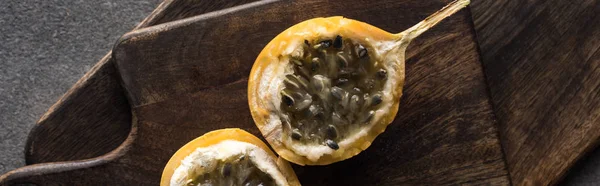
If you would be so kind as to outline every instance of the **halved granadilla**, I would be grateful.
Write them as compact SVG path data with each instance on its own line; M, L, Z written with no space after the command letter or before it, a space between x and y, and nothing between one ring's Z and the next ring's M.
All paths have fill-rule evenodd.
M469 0L456 0L416 25L398 34L392 34L366 23L341 17L316 18L299 23L289 28L274 38L262 51L256 60L250 74L248 92L249 104L254 121L264 136L278 154L289 161L302 165L324 165L350 158L369 147L374 139L391 123L397 113L404 82L405 50L412 40L447 17L469 5Z
M253 135L241 129L222 129L207 133L186 144L173 155L165 167L161 179L161 186L224 185L257 186L261 185L268 186L299 186L300 184L294 172L288 162L283 159L279 158L259 139Z

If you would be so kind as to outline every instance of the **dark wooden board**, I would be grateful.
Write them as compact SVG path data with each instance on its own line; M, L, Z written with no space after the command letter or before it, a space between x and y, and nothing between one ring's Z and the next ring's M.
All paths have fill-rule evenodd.
M363 6L363 1L348 2L343 6L335 2L304 2L278 2L230 12L223 12L133 32L125 36L115 49L115 58L139 125L140 133L135 143L141 146L132 154L127 154L122 158L148 157L147 153L155 152L151 159L161 160L150 168L158 173L170 155L181 145L192 139L209 131L221 128L240 127L260 136L251 118L247 104L247 78L255 58L269 40L288 27L303 20L319 16L342 15L371 23L387 30L399 32L418 22L447 3L442 1L424 3L419 1L387 2L371 3L369 7ZM302 183L309 185L365 185L493 183L498 184L508 184L508 178L506 174L480 63L469 14L465 11L448 20L419 40L409 50L410 59L407 65L407 83L405 95L399 115L387 131L376 140L371 148L354 158L328 166L295 167ZM418 9L420 13L396 11L411 8Z
M425 3L414 0L410 1L371 3L372 8L366 8L359 2L350 6L336 6L342 3L304 2L280 2L237 11L227 14L206 15L181 22L171 23L129 34L116 48L116 53L133 108L134 120L131 132L127 140L117 150L98 158L43 167L39 166L28 167L11 172L5 179L16 182L37 182L75 184L157 184L162 167L172 153L181 145L207 131L225 127L242 127L258 135L248 111L246 96L246 78L254 58L266 43L279 32L297 22L316 16L343 15L369 22L384 29L397 32L408 28L444 5L449 1L434 1ZM385 133L378 138L370 149L352 159L329 166L311 167L295 167L304 184L310 185L327 184L337 179L340 185L423 184L509 184L483 77L468 11L463 11L424 35L409 48L407 68L407 81L406 90L398 117ZM213 47L232 46L236 38L241 38L237 44L248 50L232 50L241 55L227 54ZM166 79L177 77L177 81L167 81L156 79L147 84L146 79L149 74ZM229 29L241 29L257 33L237 35ZM282 7L299 7L294 14L288 14ZM181 85L178 81L190 83L191 87L175 88ZM145 90L152 96L135 97L146 93L133 91ZM172 70L166 71L156 67L162 64ZM136 68L155 71L136 73ZM207 38L215 40L219 37L226 37L212 43ZM420 11L408 12L396 11L409 9ZM179 51L165 54L164 50ZM314 15L301 14L313 11ZM193 60L208 58L214 60Z
M566 172L580 157L597 146L600 138L600 49L600 1L596 0L569 1L559 0L533 0L527 1L495 0L493 1L474 1L472 10L492 99L500 126L500 134L513 184L518 185L552 185L558 183Z
M501 0L495 1L473 0L472 5L473 15L489 82L492 87L493 104L505 113L498 114L503 146L507 154L508 162L515 185L527 183L556 183L564 172L583 154L596 146L598 139L598 122L593 110L598 107L576 107L572 112L578 113L564 113L565 109L571 109L564 105L558 105L548 108L543 104L533 105L552 110L548 117L560 111L566 120L547 122L540 118L523 123L517 118L529 116L507 112L513 110L530 114L536 110L533 106L517 108L513 103L533 101L536 96L523 97L519 95L522 87L532 86L538 83L549 84L549 78L538 78L534 79L530 76L513 75L521 66L536 62L539 72L530 71L526 73L555 72L568 66L544 66L545 62L539 56L550 55L545 60L559 59L559 55L592 55L590 49L578 54L572 51L561 53L537 42L550 43L557 45L565 42L568 38L591 42L599 40L591 34L578 35L584 31L574 31L574 29L585 29L587 33L594 30L590 15L591 8L599 6L593 1L561 5L561 1L553 0L515 1ZM116 79L117 75L108 54L49 110L33 128L27 141L26 159L28 164L57 161L76 160L98 156L110 151L121 143L125 138L130 127L130 108L119 101L112 105L110 100L124 100L124 94ZM137 27L139 28L183 18L218 9L222 6L234 5L237 1L225 1L233 4L222 4L214 1L166 0L145 20ZM583 87L594 85L594 76L588 71L583 81L581 78L573 80ZM567 91L536 98L541 103L563 96L563 100L568 98ZM30 174L32 170L43 170L52 164L43 164L21 169L15 172ZM593 91L579 91L575 94L580 97L598 99ZM570 67L577 67L579 58L575 57L565 61L565 65L576 64ZM562 73L561 78L574 76L577 72ZM596 65L598 59L585 61L585 65ZM556 84L543 91L556 89ZM530 125L537 125L535 129L525 128ZM572 24L589 25L579 28ZM583 113L576 108L589 109ZM531 58L528 63L520 59ZM510 85L514 81L521 81L516 85ZM494 81L503 82L501 87ZM518 143L510 138L520 139ZM502 69L495 72L489 69ZM515 54L506 55L507 51ZM555 153L550 157L545 154ZM541 39L537 36L548 36ZM595 99L587 99L592 103ZM552 137L542 137L548 134ZM77 135L81 133L90 135Z
M79 160L101 156L115 149L125 140L130 131L131 125L131 110L118 79L118 74L113 64L114 63L110 52L102 59L88 72L59 100L42 116L30 132L26 143L25 158L27 164L33 164L50 162ZM138 25L136 29L181 19L254 1L252 0L217 1L171 0L167 0L162 3L144 20Z

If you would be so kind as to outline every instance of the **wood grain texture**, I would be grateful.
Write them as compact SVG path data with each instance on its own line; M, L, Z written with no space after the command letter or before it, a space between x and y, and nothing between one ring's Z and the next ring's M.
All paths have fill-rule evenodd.
M133 125L126 141L115 151L95 159L26 167L9 173L0 178L3 184L30 182L41 183L120 185L154 184L158 182L162 168L169 158L181 145L208 131L228 127L239 127L259 136L248 110L246 95L248 74L255 57L265 44L277 34L293 24L317 16L342 15L368 22L386 30L399 32L418 22L447 3L448 1L421 2L416 0L372 2L367 9L360 0L349 3L308 1L265 4L248 9L238 9L231 12L221 12L141 30L127 35L115 49L116 59L133 108ZM302 182L307 185L378 185L423 184L441 185L450 184L484 184L509 185L508 178L487 93L469 13L465 10L450 18L415 41L408 49L406 89L398 116L384 134L380 135L370 148L354 158L328 166L294 167ZM419 11L408 12L398 11L410 9Z
M496 0L494 1L473 1L472 9L486 73L494 106L500 125L500 133L513 183L517 185L549 185L556 184L570 167L584 154L597 146L600 134L600 74L600 2L596 0L584 0L575 2L556 0L540 0L522 1Z
M471 7L488 80L491 86L493 102L498 111L502 141L515 185L556 183L568 168L584 153L596 146L598 139L598 108L592 105L597 103L597 66L598 60L597 35L597 2L587 0L567 5L568 1L550 0L515 1L501 0L491 1L473 0ZM123 105L124 95L117 83L114 65L108 54L49 110L33 128L27 141L26 159L28 164L83 159L98 156L108 152L121 143L130 127L129 106ZM221 2L193 0L166 0L156 11L140 24L139 28L175 20L234 5L238 1ZM47 164L36 167L28 167L17 171L46 168ZM81 132L94 134L90 136L79 136ZM552 46L568 45L553 50ZM119 100L114 104L110 104L110 100ZM78 149L70 148L75 145Z
M91 158L107 153L119 146L128 134L131 127L131 112L122 87L120 86L117 78L118 74L114 66L104 64L112 61L106 57L92 69L92 76L87 75L73 88L66 94L42 117L29 134L26 146L25 158L27 164ZM110 132L109 136L106 132Z
M110 52L102 59L45 113L31 130L26 143L25 158L27 164L63 161L78 160L96 157L110 152L120 145L129 133L131 126L131 110L119 81L117 72L113 64ZM137 26L136 29L172 21L251 2L251 0L221 1L216 2L195 0L166 0L158 6L156 10Z
M188 141L209 131L221 128L239 127L261 136L252 121L247 104L247 77L257 55L273 37L295 23L318 16L342 15L371 23L384 29L399 32L407 28L441 7L448 2L434 1L426 3L415 1L387 2L372 3L370 7L387 7L383 8L370 8L362 6L363 2L353 1L344 4L303 1L299 2L280 2L232 12L221 12L192 20L136 31L126 36L115 49L115 58L141 130L147 130L147 136L139 138L139 143L144 143L147 148L163 147L161 156L165 163L171 153ZM429 184L435 185L471 183L476 184L490 183L488 179L503 180L502 184L508 184L508 178L505 171L482 71L468 14L463 12L428 33L410 48L405 96L398 116L385 133L378 138L368 150L354 158L328 166L318 166L294 167L301 181L305 185L374 185ZM419 13L396 11L418 6ZM155 168L158 173L162 168L159 163Z

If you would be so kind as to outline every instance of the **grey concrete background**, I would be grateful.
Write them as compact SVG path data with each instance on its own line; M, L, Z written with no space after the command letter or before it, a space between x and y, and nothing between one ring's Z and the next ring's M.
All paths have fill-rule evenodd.
M0 0L0 174L24 165L24 146L27 135L30 129L44 112L53 104L80 78L101 58L108 52L119 37L131 29L150 13L159 4L161 0Z
M38 118L111 48L116 40L123 34L130 30L159 4L161 0L1 0L0 5L0 175L24 165L23 149L27 134ZM576 165L560 185L600 185L600 150L595 150Z

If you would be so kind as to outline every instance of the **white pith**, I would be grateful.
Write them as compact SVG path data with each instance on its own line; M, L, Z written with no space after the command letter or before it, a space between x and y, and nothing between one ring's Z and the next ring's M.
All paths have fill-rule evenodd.
M230 140L226 140L217 144L206 147L198 148L193 152L182 160L180 166L176 168L170 181L171 186L186 186L189 179L194 179L187 176L191 175L195 176L214 171L218 168L217 163L228 159L232 157L237 157L244 154L247 157L255 164L258 169L272 177L278 186L283 186L287 185L286 179L278 167L275 160L270 156L261 148L252 144L244 142Z

